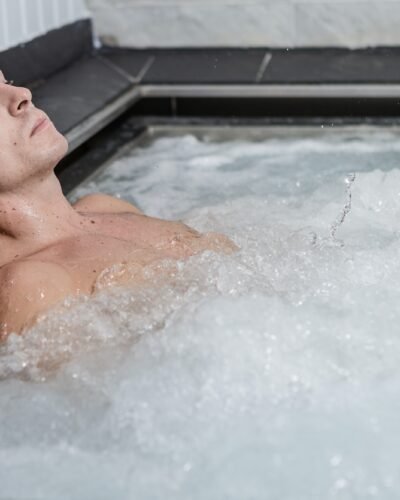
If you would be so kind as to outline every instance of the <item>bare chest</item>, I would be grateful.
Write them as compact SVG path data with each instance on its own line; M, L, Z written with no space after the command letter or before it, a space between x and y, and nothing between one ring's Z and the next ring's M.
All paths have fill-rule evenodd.
M87 230L34 254L29 258L49 261L61 265L69 272L77 288L85 293L91 293L98 280L105 278L105 273L111 268L118 266L119 272L114 275L115 280L121 279L121 269L135 271L138 281L140 277L140 271L155 262L165 259L182 259L194 254L202 249L202 235L189 227L179 222L162 220L145 216L133 214L120 214L112 215L96 214L89 218L89 225Z

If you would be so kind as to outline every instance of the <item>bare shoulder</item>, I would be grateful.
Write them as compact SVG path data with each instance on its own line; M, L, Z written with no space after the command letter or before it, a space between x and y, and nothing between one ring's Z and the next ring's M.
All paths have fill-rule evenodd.
M76 210L84 212L118 213L129 212L139 214L143 214L137 207L126 201L112 196L100 193L93 193L85 196L80 199L73 205Z
M38 261L20 261L8 264L0 268L0 340L12 332L18 333L34 324L38 316L60 302L68 296L76 293L72 279L68 272L61 266L55 263Z

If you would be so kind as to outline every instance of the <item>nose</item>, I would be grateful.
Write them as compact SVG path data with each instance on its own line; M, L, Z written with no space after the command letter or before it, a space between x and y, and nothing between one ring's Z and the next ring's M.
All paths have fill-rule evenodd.
M29 108L32 106L32 93L28 88L22 87L11 86L7 85L4 91L6 100L6 106L10 115L15 116L22 114Z

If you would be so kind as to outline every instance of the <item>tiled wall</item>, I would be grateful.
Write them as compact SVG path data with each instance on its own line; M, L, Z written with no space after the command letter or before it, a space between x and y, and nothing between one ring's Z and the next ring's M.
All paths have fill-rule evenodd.
M82 18L88 17L89 14L86 8L84 0L0 0L0 51L24 42L29 41L37 36L45 33L50 30L61 26Z
M116 39L120 44L140 47L151 46L276 46L282 47L305 46L344 46L353 47L383 45L400 45L400 0L85 0L93 14L97 33L106 37L110 41Z

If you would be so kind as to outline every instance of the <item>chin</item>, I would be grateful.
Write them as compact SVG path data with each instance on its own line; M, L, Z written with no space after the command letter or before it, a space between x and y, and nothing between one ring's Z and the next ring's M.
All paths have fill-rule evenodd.
M55 149L59 154L59 161L67 154L69 146L66 137L62 135L62 134L58 132L58 139L54 144Z
M52 134L51 140L49 140L46 149L44 146L41 150L41 157L38 162L45 167L50 167L54 168L59 162L68 152L68 142L66 138L60 133L56 130L57 134Z

